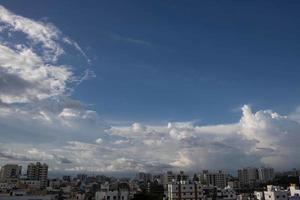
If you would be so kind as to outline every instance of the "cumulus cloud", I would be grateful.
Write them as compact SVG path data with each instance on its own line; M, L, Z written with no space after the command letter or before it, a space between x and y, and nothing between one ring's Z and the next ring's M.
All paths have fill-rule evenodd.
M85 140L99 134L103 129L104 125L95 111L86 108L84 104L68 97L73 86L78 84L92 76L94 76L91 70L85 69L83 75L75 74L80 71L71 63L65 63L66 59L60 59L66 57L72 57L68 51L70 50L79 52L82 56L83 62L90 62L84 52L78 44L66 36L56 27L50 23L31 19L15 14L4 7L0 5L0 122L1 130L0 132L1 142L6 142L1 145L0 154L0 161L6 162L13 161L21 162L34 161L46 161L62 165L73 163L62 155L52 151L66 140L71 140L78 138ZM38 148L42 144L45 148Z
M68 63L60 63L61 57L70 56L64 48L77 50L82 56L86 60L87 64L90 62L84 52L77 43L66 36L56 27L52 24L31 19L17 15L0 5L0 25L1 29L0 34L0 101L7 104L18 103L26 103L51 97L65 94L72 90L72 84L85 80L94 74L90 70L86 69L81 76L74 74L75 68Z
M229 169L246 166L270 165L279 168L290 168L294 166L298 166L300 162L292 158L296 156L298 149L297 145L300 141L300 136L298 132L300 128L300 124L287 116L283 116L270 110L260 110L254 113L248 105L242 106L242 116L239 122L231 124L223 124L204 126L197 126L190 122L178 123L170 123L165 126L153 126L141 125L136 123L131 126L125 127L113 127L109 130L110 134L125 137L136 145L133 147L126 147L127 151L140 148L147 152L142 156L154 160L159 160L176 168L184 168L192 170L196 170L200 168L213 168L217 166L221 168ZM136 131L137 127L143 127Z
M260 110L254 113L249 106L245 105L242 109L242 116L238 122L230 124L204 125L195 125L191 122L177 123L172 122L164 125L150 125L137 123L127 126L102 127L102 132L96 124L88 124L90 133L94 128L94 134L89 134L84 138L85 128L80 130L78 134L74 134L71 126L61 123L56 133L68 135L71 137L65 137L66 142L55 142L42 147L34 147L23 143L22 150L17 150L11 147L7 147L11 151L2 151L0 155L6 160L24 160L41 159L51 163L52 168L59 170L79 171L86 170L102 172L122 171L159 171L172 169L197 170L209 168L216 169L235 169L239 167L269 165L279 169L288 169L299 165L300 163L297 159L292 159L298 156L300 138L299 134L300 124L294 120L270 110ZM77 111L63 110L63 119L72 121L80 117L83 122L88 119L85 115ZM49 129L45 124L44 130ZM22 154L25 148L26 155ZM60 123L55 122L56 127Z
M285 116L270 110L259 110L254 113L248 105L243 106L241 118L234 124L196 125L192 122L172 122L162 125L150 125L136 122L126 126L112 126L104 122L97 113L79 101L73 100L69 95L74 82L78 84L94 75L87 69L82 77L77 76L75 67L70 63L64 63L59 59L66 54L65 45L70 45L87 59L84 53L77 43L65 36L58 28L51 24L22 17L0 6L0 135L2 144L0 150L0 164L11 162L17 162L23 164L33 161L40 161L47 162L52 170L89 171L109 172L114 171L157 171L173 169L198 170L208 168L231 169L239 167L265 165L270 165L280 169L285 169L300 166L298 158L300 135L300 112L298 107L291 115ZM20 32L20 40L12 40L12 35Z
M12 103L23 103L48 98L48 97L60 95L66 92L66 87L67 81L71 81L72 77L72 72L65 66L55 66L44 63L41 58L30 49L25 48L19 51L14 50L0 44L0 71L1 75L0 80L1 85L0 92L0 100L5 103L11 104Z

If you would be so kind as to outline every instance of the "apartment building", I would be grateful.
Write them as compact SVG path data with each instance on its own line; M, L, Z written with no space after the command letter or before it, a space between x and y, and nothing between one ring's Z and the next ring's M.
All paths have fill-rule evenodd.
M40 182L41 188L45 188L47 187L48 177L48 165L38 162L36 163L30 163L27 168L27 178L30 180L39 180Z
M192 183L188 183L184 181L181 181L179 182L168 184L168 200L199 200L203 199L203 190L201 184L197 182Z

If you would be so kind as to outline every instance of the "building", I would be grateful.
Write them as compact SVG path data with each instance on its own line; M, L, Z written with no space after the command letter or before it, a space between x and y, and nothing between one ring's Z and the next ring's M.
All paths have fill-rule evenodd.
M219 199L226 200L236 200L237 198L237 197L236 193L234 189L229 187L226 187L226 188L219 190L221 191L216 194L220 194L216 197Z
M254 191L254 199L257 200L264 200L264 192L258 191Z
M152 174L149 173L139 172L136 177L136 179L140 182L145 183L152 182Z
M95 193L95 200L127 200L131 199L129 197L129 191L121 191L115 190L113 191L99 191Z
M273 180L274 178L274 169L269 167L262 167L258 169L258 178L260 182L265 183Z
M85 182L87 179L87 175L85 174L77 174L77 179L83 182Z
M122 187L119 184L117 188L111 188L107 182L103 184L101 184L100 190L95 193L95 200L129 200L131 199L131 195L128 188Z
M1 167L0 176L0 182L9 183L16 183L18 180L21 174L22 168L21 166L14 164L8 164Z
M300 189L298 187L297 188L295 184L291 184L290 188L289 186L290 195L291 197L295 197L296 196L300 197Z
M48 165L44 164L42 164L39 162L35 163L37 164L32 163L28 165L27 170L27 178L30 180L36 180L40 181L41 188L45 188L47 187L48 177Z
M203 190L201 184L197 182L191 183L187 183L183 181L179 182L168 184L168 192L167 197L168 195L168 200L183 200L187 199L192 200L198 200L203 199Z
M67 182L71 182L71 176L67 175L64 175L62 178L62 180Z
M264 191L264 199L267 200L288 200L288 192L284 190L283 190L279 187L278 186L268 185L267 187L267 191Z
M0 200L56 200L57 198L53 195L16 195L10 196L11 195L4 196L6 195L0 195Z
M227 186L227 174L222 171L214 172L210 172L206 170L205 170L200 174L199 179L202 184L207 185L214 186L218 188L223 189Z
M179 175L178 173L177 176L177 181L188 181L189 180L189 176L188 175L183 172L185 171L180 171Z
M36 189L40 189L41 187L41 182L38 180L22 180L19 182L24 184L29 188Z
M238 179L241 187L247 187L247 186L251 187L255 186L258 182L258 169L256 168L252 168L248 167L248 168L239 169L238 172Z
M172 171L168 171L168 172L164 174L162 180L162 184L166 187L167 187L168 184L172 184L171 183L176 181L176 173L175 175ZM166 189L168 188L164 188Z

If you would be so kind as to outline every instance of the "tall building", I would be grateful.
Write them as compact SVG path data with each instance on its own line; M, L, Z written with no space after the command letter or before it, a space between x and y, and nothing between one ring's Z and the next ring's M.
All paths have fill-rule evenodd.
M8 164L1 167L0 176L0 182L6 182L8 183L17 182L21 174L22 168L21 166L14 164Z
M258 177L260 182L265 183L273 180L274 178L274 169L269 167L262 167L258 169Z
M87 179L87 175L85 174L77 174L77 179L79 179L81 181L85 182Z
M166 186L166 185L171 183L175 181L176 181L176 173L175 175L172 171L168 171L167 173L163 175L163 181L162 181L164 186Z
M205 185L216 186L218 188L222 189L226 187L227 185L227 174L222 171L212 172L207 171L209 170L205 170L199 175L199 179L201 183Z
M226 187L227 185L227 174L221 171L217 171L219 172L211 173L209 174L208 178L208 182L209 184L217 187L218 188L222 189Z
M177 181L186 181L190 178L189 177L188 175L183 172L185 171L180 171L180 172L177 176Z
M149 173L139 172L136 177L136 179L140 182L145 183L152 182L152 174Z
M241 187L250 186L250 187L255 186L258 182L258 169L256 168L252 168L248 167L248 168L239 169L238 172L238 176L239 182Z
M48 175L48 165L44 164L42 164L39 162L35 163L37 164L31 163L29 164L27 168L27 178L30 180L39 180L41 184L41 188L43 188L47 187Z

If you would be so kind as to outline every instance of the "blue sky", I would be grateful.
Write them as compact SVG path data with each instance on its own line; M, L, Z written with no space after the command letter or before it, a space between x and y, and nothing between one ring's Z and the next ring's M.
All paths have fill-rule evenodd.
M72 95L77 99L89 104L101 115L113 121L137 121L156 122L174 120L196 120L200 119L203 123L232 122L239 118L239 113L233 112L243 104L250 104L256 108L267 108L274 109L283 113L288 113L298 105L300 95L298 91L300 81L298 77L299 69L299 11L300 3L296 1L205 1L88 1L84 3L77 1L62 1L58 3L54 1L20 1L16 2L2 1L3 5L17 13L33 19L46 19L57 26L61 30L80 44L91 60L91 68L95 73L97 77L81 84Z
M81 171L116 172L182 170L218 169L233 170L240 167L268 165L280 170L300 167L300 161L291 158L298 156L300 139L299 66L300 1L152 1L79 1L43 0L11 1L1 0L0 5L0 127L0 164L15 162L23 165L33 161L48 162L50 171Z

